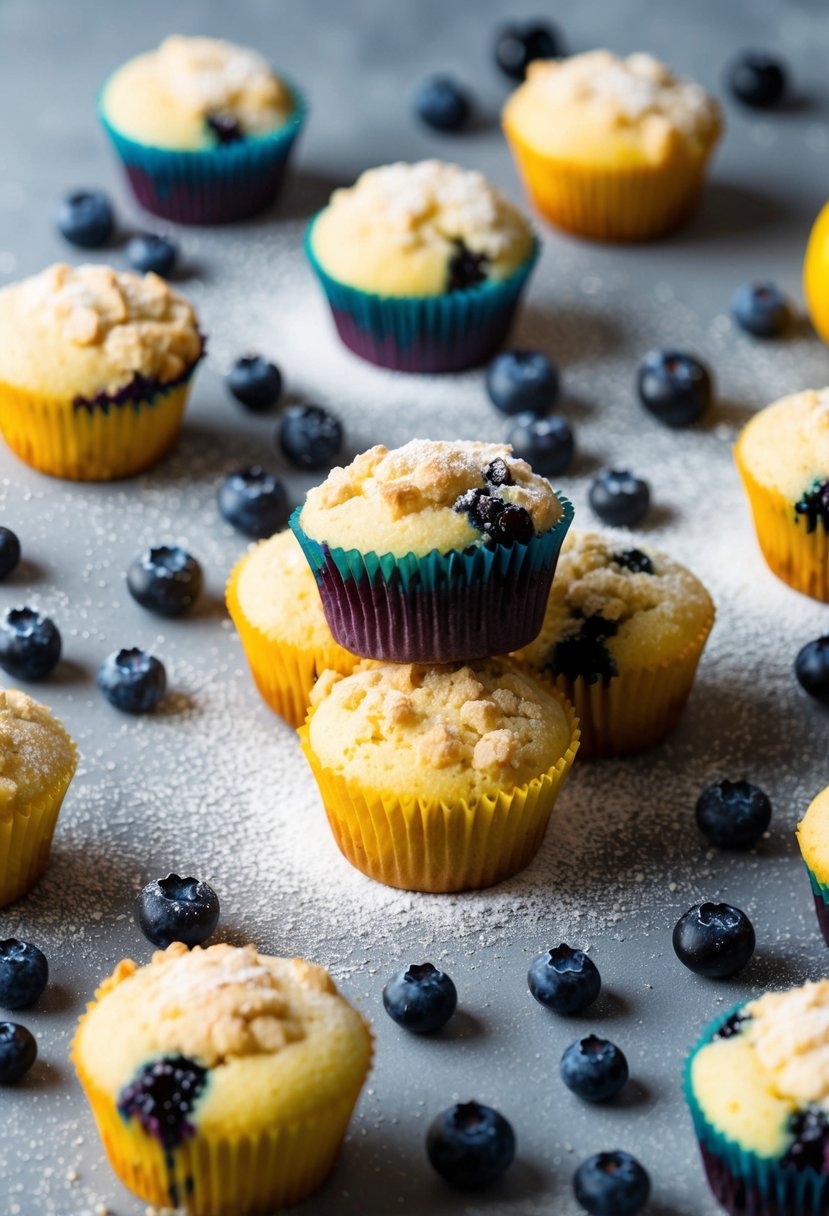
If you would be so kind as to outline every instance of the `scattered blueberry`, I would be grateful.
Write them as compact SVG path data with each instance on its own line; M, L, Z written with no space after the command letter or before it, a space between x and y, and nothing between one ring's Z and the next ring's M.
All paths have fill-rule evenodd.
M592 1034L573 1043L565 1050L560 1063L560 1072L563 1083L577 1096L590 1102L603 1102L616 1095L626 1084L629 1074L627 1061L623 1052L613 1043Z
M16 534L6 527L0 526L0 580L5 579L19 564L21 553L20 543Z
M209 885L191 877L183 878L172 872L165 878L148 883L138 895L135 905L135 918L144 935L156 946L164 949L176 940L190 947L200 944L210 937L218 923L220 908L218 897Z
M538 416L547 414L555 404L559 393L559 377L556 367L543 352L531 350L514 350L500 353L489 363L486 373L486 388L492 403L502 412L508 415L530 413Z
M495 54L496 63L507 76L518 81L523 81L529 63L535 60L558 58L563 54L561 37L554 27L542 22L524 25L508 24L501 27L496 35Z
M290 511L287 494L284 485L275 475L259 466L252 466L229 474L218 491L218 505L222 517L237 530L246 536L256 539L268 537L286 525Z
M163 277L168 277L174 269L178 256L178 248L175 242L169 238L156 234L147 233L133 236L129 241L126 248L126 258L132 269L141 274L154 273Z
M696 804L696 821L700 830L712 844L719 848L743 850L752 848L768 829L772 813L771 803L767 795L759 788L744 780L735 781L722 780L703 790Z
M673 931L673 947L678 958L689 970L709 978L728 978L740 971L749 961L754 951L756 942L754 928L744 912L728 904L703 903L694 906L679 919Z
M21 1079L34 1063L37 1056L37 1044L31 1032L20 1024L3 1020L0 1024L0 1084L5 1085L14 1083Z
M564 419L555 415L541 419L530 413L517 415L507 429L505 439L512 447L514 456L525 460L531 465L536 473L549 478L566 472L572 462L575 446L572 429Z
M803 689L822 704L829 706L829 634L818 638L804 645L797 654L794 667L796 677Z
M734 319L742 329L757 337L766 338L779 336L787 327L791 318L791 311L787 298L773 282L759 281L742 285L735 293L731 302L731 312Z
M202 572L199 563L189 554L178 546L157 546L148 549L131 563L127 573L127 586L132 596L143 608L165 617L174 617L183 613L195 603L201 591L202 583Z
M650 491L647 482L624 470L604 470L593 480L589 492L589 502L596 515L606 525L618 527L633 527L644 518L650 508Z
M28 607L7 610L0 623L0 667L15 679L26 680L40 680L49 675L58 662L61 652L61 637L58 629L51 619Z
M118 1099L118 1111L125 1119L136 1118L145 1132L159 1142L168 1153L193 1136L196 1130L189 1117L207 1082L208 1070L185 1056L177 1055L157 1059L141 1067L130 1084L124 1087ZM171 1186L171 1199L178 1206L180 1197Z
M486 1186L496 1181L507 1169L514 1159L516 1146L515 1136L510 1122L496 1110L473 1101L453 1105L439 1114L429 1127L426 1140L427 1155L432 1166L445 1181L459 1188L474 1189Z
M436 1031L445 1025L456 1009L457 1003L457 991L450 977L429 963L412 965L397 972L383 987L383 1002L385 1010L396 1023L416 1033L427 1034Z
M595 1154L583 1162L575 1172L573 1183L576 1200L591 1216L636 1216L647 1202L650 1192L650 1181L648 1173L635 1157L624 1151L617 1150Z
M278 368L261 356L252 354L241 357L235 361L226 378L227 387L233 396L251 412L258 413L268 411L278 403L282 390L282 377Z
M33 1005L43 993L48 980L48 964L45 955L35 945L12 938L0 941L0 1007L12 1010L22 1009Z
M338 418L329 411L320 406L305 404L290 407L283 413L278 433L279 446L287 460L297 467L308 470L320 470L329 467L339 452L343 442L343 428Z
M738 100L749 107L765 109L774 107L780 102L786 90L787 76L786 68L781 60L763 51L744 51L730 63L727 73L728 83L733 94Z
M712 383L709 371L699 360L685 353L674 351L654 351L645 356L638 370L637 383L640 400L647 410L662 423L671 427L680 428L691 425L708 409L712 396Z
M67 195L60 203L56 212L55 222L60 234L72 244L84 248L97 248L107 243L111 237L114 229L114 216L111 204L105 194L96 190L80 190Z
M597 999L601 989L601 976L594 962L582 951L562 943L558 947L541 953L533 959L528 972L528 986L533 997L541 1004L560 1014L576 1014L585 1009Z
M122 649L109 655L100 665L97 678L99 689L110 704L121 711L134 714L142 714L151 711L164 695L166 690L166 673L163 665L156 657L136 647L128 649Z
M414 98L414 109L418 117L429 126L441 131L458 131L468 119L471 107L468 95L450 76L436 75L424 80L417 88Z

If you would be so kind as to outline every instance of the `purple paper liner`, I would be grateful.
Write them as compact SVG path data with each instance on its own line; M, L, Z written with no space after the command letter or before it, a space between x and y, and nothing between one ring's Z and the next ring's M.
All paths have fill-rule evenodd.
M829 946L829 908L823 896L819 894L814 894L814 900L818 923L822 937L826 945Z

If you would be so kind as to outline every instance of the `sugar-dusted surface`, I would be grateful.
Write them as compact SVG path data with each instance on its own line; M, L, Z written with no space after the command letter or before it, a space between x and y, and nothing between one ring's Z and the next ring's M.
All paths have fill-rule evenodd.
M738 425L756 408L788 392L829 382L829 353L801 326L785 342L761 345L734 331L726 310L734 286L757 275L775 278L796 297L807 225L823 200L829 107L817 6L762 3L600 3L560 10L575 51L603 42L623 53L645 47L716 92L722 60L743 45L772 46L791 58L811 102L772 116L726 110L729 129L699 216L673 240L641 250L597 247L548 233L517 340L543 346L561 365L565 388L562 412L575 427L581 455L563 485L583 526L593 523L585 498L590 475L603 464L628 465L651 480L656 507L641 539L674 555L702 578L717 600L718 618L683 726L662 749L632 761L575 768L540 857L523 877L481 896L419 898L372 886L336 854L294 736L260 705L220 600L224 578L245 545L219 522L214 490L228 468L271 456L272 422L242 416L217 379L237 354L256 347L282 364L290 391L333 406L345 417L351 451L421 435L499 440L502 424L486 401L480 373L430 380L390 376L357 361L339 347L299 245L306 216L369 163L439 154L480 169L515 199L519 190L501 135L485 123L464 139L441 139L413 126L408 95L424 71L451 64L476 87L489 117L504 95L488 59L489 30L507 6L406 2L390 18L378 0L353 0L346 18L335 0L273 6L182 0L175 15L180 32L207 32L251 41L308 86L314 110L282 210L244 228L180 233L189 277L182 281L211 336L182 445L154 474L112 487L65 485L34 475L0 451L0 521L19 532L28 563L0 588L0 607L28 601L52 613L63 631L66 658L54 679L32 691L54 708L79 742L83 761L61 817L51 868L31 898L0 914L0 933L26 935L47 950L54 981L43 1009L20 1017L39 1037L41 1060L24 1086L0 1096L2 1216L89 1216L101 1206L120 1216L144 1211L112 1179L66 1058L73 1025L92 989L122 955L150 956L130 918L131 899L143 881L174 868L212 881L222 897L225 935L275 953L298 951L328 966L377 1027L377 1062L337 1174L307 1210L317 1216L576 1215L569 1177L582 1154L617 1145L637 1152L654 1175L654 1216L714 1216L679 1094L680 1059L709 1017L740 998L825 973L826 957L791 830L829 774L826 715L799 693L790 672L795 649L827 627L827 609L779 585L761 563L729 452ZM8 0L0 11L4 113L18 115L0 130L0 278L6 283L68 254L51 230L51 207L64 188L96 183L114 190L124 217L155 229L128 202L93 119L94 88L116 64L169 34L169 6L148 1L138 23L114 5L102 24L95 4ZM494 1103L515 1123L521 1160L498 1191L481 1198L452 1195L430 1174L421 1145L428 1119L457 1096ZM684 972L671 953L670 928L688 904L718 896L743 906L756 921L759 954L742 979L715 985ZM682 434L660 428L634 401L635 363L648 348L671 343L701 353L716 369L719 401L706 425ZM162 624L140 611L124 590L125 567L143 544L168 539L187 545L204 564L209 592L193 618ZM708 780L746 774L774 798L773 833L753 855L710 854L693 827L693 800ZM594 1016L567 1023L547 1017L525 992L525 968L534 951L563 939L591 948L608 988ZM428 959L447 967L458 985L462 1014L440 1040L407 1039L381 1011L381 983L400 963ZM113 648L140 643L164 658L175 694L153 719L124 719L102 701L93 684L96 663ZM593 1029L623 1046L635 1080L621 1106L584 1109L557 1081L558 1056L570 1040ZM295 500L308 483L290 478Z

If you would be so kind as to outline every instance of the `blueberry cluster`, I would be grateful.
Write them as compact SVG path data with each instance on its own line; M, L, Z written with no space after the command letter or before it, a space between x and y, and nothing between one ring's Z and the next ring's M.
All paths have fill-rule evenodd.
M509 547L515 543L526 545L534 538L535 530L531 515L524 507L506 501L495 492L503 487L514 484L510 470L503 459L495 458L482 473L486 488L473 488L461 494L454 504L454 510L460 513L466 513L472 525L484 534L485 542L491 546L500 545Z
M465 290L477 286L486 281L489 258L487 254L475 252L469 249L463 240L458 238L453 242L454 250L448 262L446 291L451 293Z
M112 241L116 228L115 213L109 198L101 190L82 189L71 192L61 200L55 214L55 224L60 234L69 243L81 249L95 249L106 245ZM178 246L171 237L150 233L135 233L127 243L125 249L126 259L131 269L141 274L152 273L165 277L172 275L178 260Z
M819 523L829 535L829 479L823 480L818 479L795 505L795 510L798 516L804 517L806 525L806 532L811 533L817 530Z
M15 938L0 940L0 1007L15 1011L33 1006L40 999L47 985L49 972L47 958L35 945ZM20 1080L31 1068L37 1057L37 1043L31 1032L23 1025L10 1021L0 1021L0 1086L11 1085Z
M146 1133L154 1138L167 1151L174 1150L195 1134L195 1128L189 1118L207 1082L208 1070L186 1056L176 1055L155 1060L140 1069L132 1082L123 1089L118 1100L118 1110L125 1119L136 1118Z
M607 620L598 613L583 619L578 631L556 642L544 668L556 676L561 675L572 682L582 677L589 685L601 680L605 687L618 673L618 669L605 643L618 632L618 622Z

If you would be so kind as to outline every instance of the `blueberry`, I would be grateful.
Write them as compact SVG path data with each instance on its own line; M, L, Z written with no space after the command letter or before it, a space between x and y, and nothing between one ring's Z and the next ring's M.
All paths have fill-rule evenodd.
M226 378L226 385L233 396L251 412L258 413L268 411L276 405L282 392L282 375L275 365L259 355L252 354L241 357L235 361Z
M743 850L752 848L768 829L772 813L771 801L762 790L744 780L735 781L721 780L701 792L696 805L696 821L700 831L718 848Z
M808 643L801 648L796 657L794 668L797 680L806 692L824 705L829 706L829 635L825 635Z
M166 690L166 673L163 664L152 655L136 647L129 649L122 649L108 656L100 665L97 678L99 689L110 704L122 711L134 714L142 714L151 711L164 695Z
M712 383L709 371L699 360L685 353L674 351L653 351L646 356L640 365L637 376L638 392L642 403L651 414L667 426L679 428L691 425L708 409L712 396Z
M26 680L40 680L49 675L58 662L61 654L61 636L53 621L28 607L7 610L0 623L0 667L15 679Z
M196 1129L189 1118L208 1080L208 1070L188 1057L176 1055L153 1060L140 1068L132 1081L120 1093L117 1105L119 1113L127 1120L135 1118L146 1133L157 1141L169 1153L195 1135ZM180 1195L172 1184L170 1197L178 1208Z
M505 486L514 485L514 479L508 465L504 459L500 457L496 457L486 468L483 472L484 479L487 484L495 489Z
M506 75L513 79L520 81L524 79L527 67L533 60L558 58L563 54L561 36L554 27L543 23L534 23L523 26L512 24L502 26L496 35L495 54L496 63Z
M457 1007L457 993L454 983L448 975L437 969L430 963L412 965L397 972L383 987L383 1002L385 1010L396 1023L416 1033L427 1034L439 1030L449 1019Z
M454 251L448 260L446 291L450 292L469 290L485 282L488 276L488 266L490 259L488 254L471 250L462 239L456 238L453 245Z
M758 281L742 285L735 293L731 302L731 312L734 319L741 328L754 336L764 338L776 337L785 331L791 319L791 312L787 298L774 283L766 281Z
M527 461L539 475L550 478L566 472L572 462L575 446L572 429L564 419L555 415L544 418L537 417L531 413L522 413L517 416L507 429L504 440L512 446L514 456Z
M576 1200L591 1216L634 1216L646 1205L650 1192L650 1181L648 1173L635 1157L624 1151L617 1150L595 1154L583 1162L575 1172L573 1183Z
M641 550L635 548L628 550L622 551L613 555L610 560L621 568L633 573L644 573L650 575L654 575L654 567L651 558Z
M822 1109L807 1108L794 1111L789 1117L787 1129L793 1138L793 1142L781 1160L781 1165L784 1169L790 1167L800 1170L809 1169L820 1175L825 1174L829 1150L829 1119Z
M704 903L694 906L679 919L673 931L673 947L678 958L689 970L709 978L728 978L740 971L749 961L754 951L756 942L754 929L748 917L739 909L727 904Z
M465 1189L481 1188L495 1182L507 1169L514 1159L516 1146L515 1137L511 1124L498 1111L474 1101L454 1105L441 1112L430 1125L426 1139L427 1155L432 1166L443 1179L454 1186Z
M0 526L0 580L5 579L19 564L21 553L20 543L16 534L6 527Z
M135 918L144 935L156 946L164 949L174 941L184 942L189 947L200 944L210 937L218 923L220 908L218 897L209 885L191 877L183 878L172 872L166 878L152 881L143 888L135 901Z
M221 516L238 531L247 536L256 539L268 537L286 525L290 511L287 494L284 485L275 475L259 466L252 466L229 474L218 491L218 503Z
M189 554L178 546L157 546L148 549L131 563L127 573L127 586L132 596L141 606L158 615L166 617L176 617L191 607L197 600L202 588L202 572L199 563Z
M338 418L327 410L320 406L305 404L289 407L282 416L278 433L278 443L286 459L292 464L300 468L313 471L329 468L341 448L343 441L343 428Z
M32 944L11 938L0 941L0 1006L10 1010L22 1009L34 1004L42 994L48 981L48 962L42 951Z
M58 206L55 219L56 225L61 235L71 244L84 248L97 248L107 243L111 237L114 229L114 216L112 207L106 195L98 190L80 190L67 195Z
M37 1044L31 1032L20 1024L4 1020L0 1025L0 1085L11 1084L21 1079L34 1063L37 1056Z
M424 80L417 88L414 98L414 109L417 116L429 126L441 131L458 131L468 119L471 107L468 95L451 77L436 75Z
M733 60L727 69L727 80L731 91L737 100L750 107L763 109L774 107L781 101L786 89L787 71L783 61L763 51L744 51Z
M209 129L215 137L216 141L219 145L233 144L245 139L245 131L238 117L232 113L226 112L217 112L207 114L205 121Z
M606 525L620 527L633 527L644 518L650 508L650 491L647 482L625 470L604 470L593 480L589 492L589 502L596 515Z
M174 241L161 235L147 233L133 236L128 243L126 249L126 258L132 269L142 274L153 273L163 277L168 277L174 269L178 256L178 247Z
M546 414L553 408L559 393L559 377L556 367L543 352L531 350L514 350L500 353L489 363L486 373L486 386L489 397L497 409L508 415L528 413L540 416Z
M560 1063L560 1072L563 1083L577 1096L590 1102L603 1102L616 1095L626 1084L629 1074L626 1057L615 1044L592 1034L573 1043L565 1050Z
M584 952L562 943L557 948L542 952L533 959L528 972L528 986L533 997L540 1003L560 1014L575 1014L581 1012L596 1000L601 990L601 978L597 967Z

